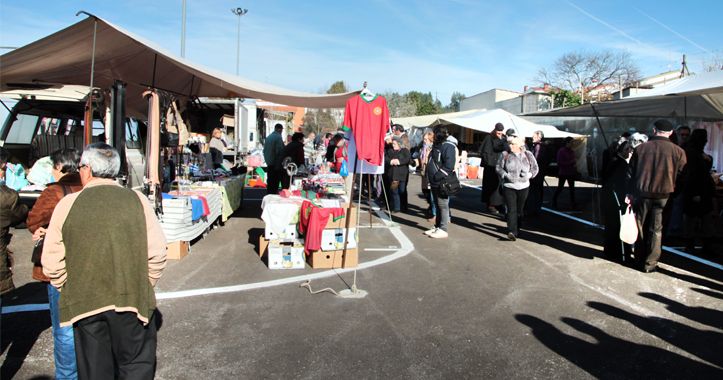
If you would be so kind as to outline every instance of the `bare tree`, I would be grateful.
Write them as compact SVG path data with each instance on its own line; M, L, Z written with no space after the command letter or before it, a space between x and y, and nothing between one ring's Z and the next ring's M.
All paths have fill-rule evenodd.
M617 52L608 50L599 52L582 52L582 51L567 53L556 60L552 67L539 69L538 81L551 84L564 89L584 94L593 86L604 85L612 83L620 83L624 85L631 84L640 79L640 73L638 67L633 61L629 53L625 51Z
M723 70L723 54L716 54L708 59L703 60L703 71L708 72Z

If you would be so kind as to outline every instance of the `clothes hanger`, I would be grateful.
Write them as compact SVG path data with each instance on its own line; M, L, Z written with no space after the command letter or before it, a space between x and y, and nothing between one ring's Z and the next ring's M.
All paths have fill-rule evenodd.
M360 96L364 97L366 99L370 99L374 97L376 95L368 89L367 85L367 81L364 81L363 84L363 88L360 94Z

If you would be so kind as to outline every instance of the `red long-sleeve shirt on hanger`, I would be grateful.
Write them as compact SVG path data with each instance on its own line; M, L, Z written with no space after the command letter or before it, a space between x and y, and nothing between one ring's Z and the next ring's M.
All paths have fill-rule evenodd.
M374 165L378 166L383 164L384 145L384 136L388 132L390 127L389 120L389 112L386 99L382 96L377 95L368 101L360 95L351 98L346 102L344 121L342 127L346 131L351 130L354 136L358 158L365 160Z
M345 216L344 209L340 208L323 208L315 206L309 201L305 200L301 206L299 218L299 232L304 234L304 246L307 256L310 251L315 251L321 249L321 244L322 232L326 226L330 216L337 220Z

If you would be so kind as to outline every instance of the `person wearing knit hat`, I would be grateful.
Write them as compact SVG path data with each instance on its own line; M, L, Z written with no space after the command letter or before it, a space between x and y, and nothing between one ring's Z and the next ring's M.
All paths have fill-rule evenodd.
M483 175L481 201L486 205L488 212L494 215L501 215L496 206L502 205L503 200L499 192L499 179L496 170L496 166L498 158L502 152L508 150L508 146L507 139L504 132L505 128L502 123L496 123L493 130L484 139L480 149L480 155L484 169Z
M508 138L513 137L517 137L518 135L515 129L514 128L511 128L507 129L506 133L505 133Z

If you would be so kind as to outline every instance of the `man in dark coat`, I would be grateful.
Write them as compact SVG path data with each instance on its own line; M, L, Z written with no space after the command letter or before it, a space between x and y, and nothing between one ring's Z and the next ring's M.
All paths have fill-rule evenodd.
M493 194L498 191L499 183L499 179L496 170L496 166L498 158L501 152L508 150L507 140L504 131L504 125L501 123L497 123L493 131L484 139L480 149L480 153L482 164L484 168L483 174L482 191L482 202L486 205L489 212L496 215L500 213L496 207L502 204L495 202L495 198L502 198L500 197L493 197Z
M10 233L10 227L18 224L24 221L28 212L27 206L20 203L18 193L5 185L5 175L9 158L9 152L4 148L0 146L0 294L3 294L14 289L14 285L12 277L12 259L10 250L8 248L12 236Z
M632 182L633 186L632 191L638 229L640 235L635 248L635 255L640 269L646 273L655 271L661 253L662 231L662 213L670 195L674 190L677 176L683 171L687 161L685 151L670 141L669 137L673 132L673 126L668 120L660 119L654 122L654 136L647 142L642 144L636 148L630 163Z
M539 169L538 175L530 179L530 192L527 201L525 214L530 215L537 215L541 210L544 192L544 179L550 160L548 147L544 140L544 135L542 131L537 131L533 133L532 142L528 147L528 149L534 156L538 165Z

